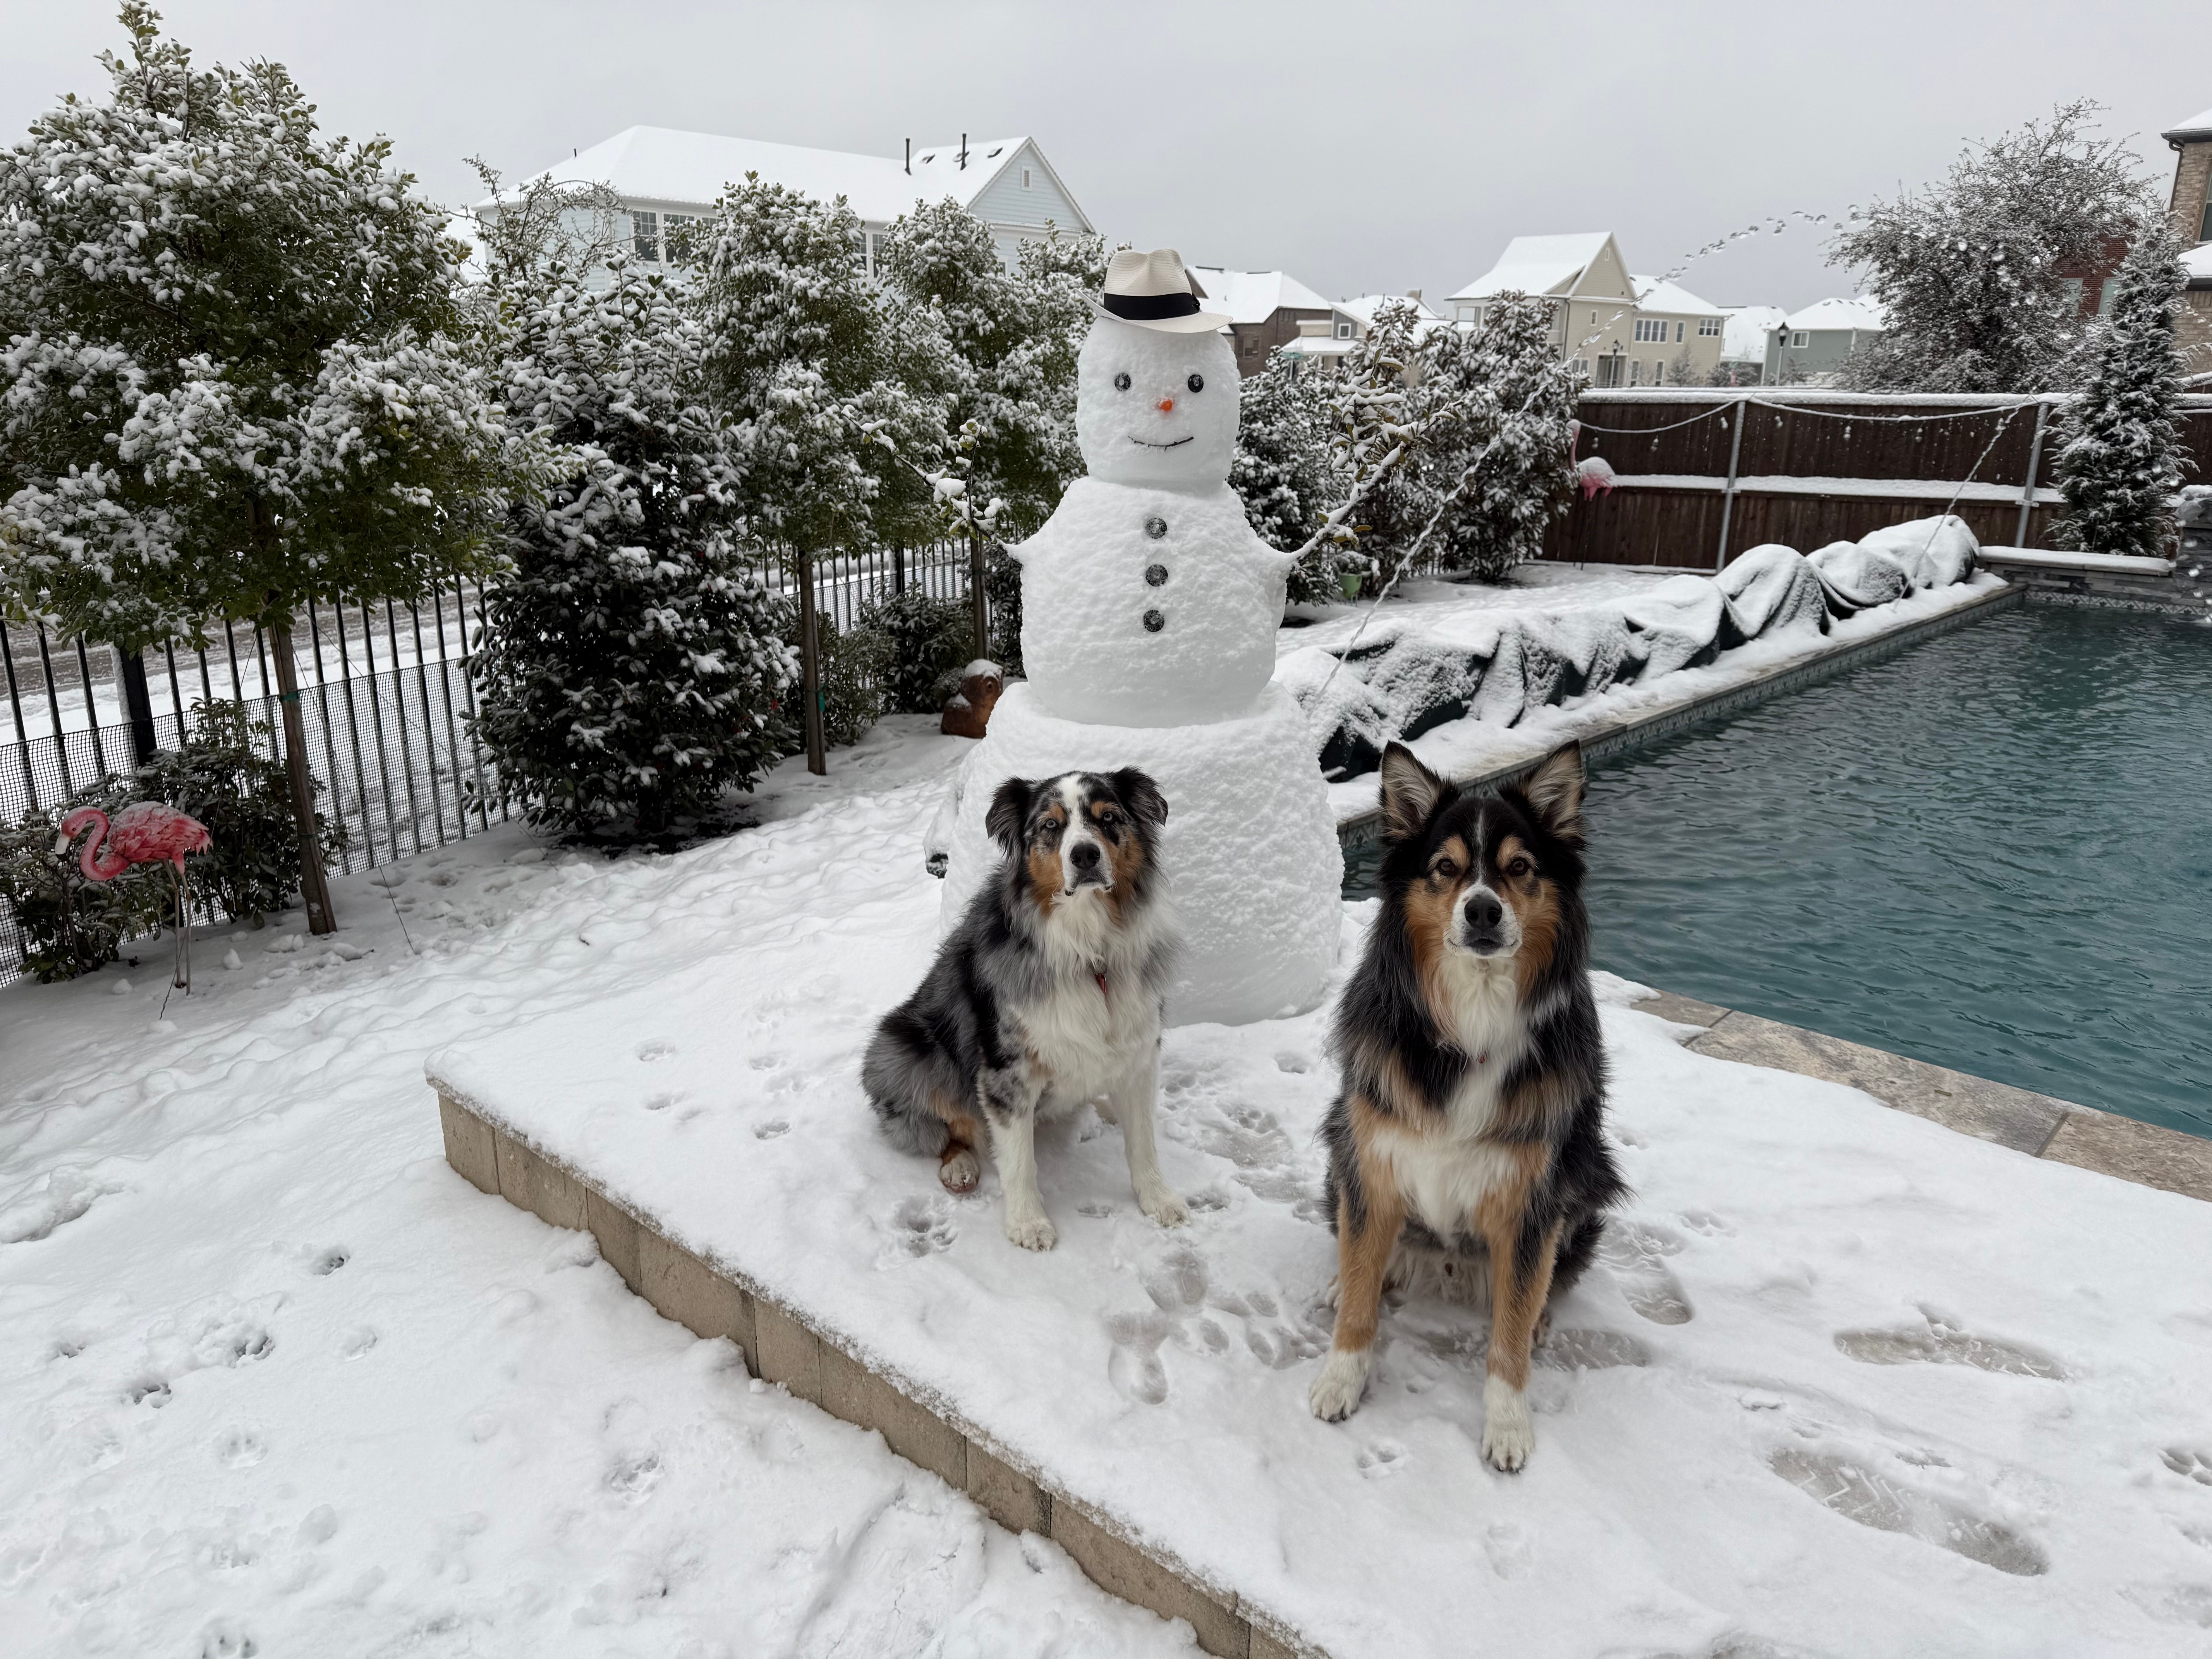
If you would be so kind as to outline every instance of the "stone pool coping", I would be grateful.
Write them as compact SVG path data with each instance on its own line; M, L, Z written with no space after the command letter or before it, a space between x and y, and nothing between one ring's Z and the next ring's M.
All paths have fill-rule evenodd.
M1478 769L1455 773L1453 781L1467 787L1492 787L1522 775L1569 736L1579 739L1588 760L1606 758L1901 653L1918 644L2025 603L2027 589L2008 582L1931 616L1899 623L1866 637L1822 647L1810 657L1801 656L1755 671L1744 679L1718 690L1686 695L1631 714L1608 714L1601 696L1573 714L1586 716L1565 733L1548 724L1543 738L1527 737L1509 750L1510 757ZM1379 805L1340 816L1337 827L1340 843L1348 849L1370 844L1377 838L1381 820Z
M673 1243L654 1216L617 1201L578 1171L546 1155L483 1104L440 1082L436 1088L447 1162L474 1185L556 1226L589 1232L626 1285L661 1314L702 1338L727 1338L741 1350L748 1371L851 1424L880 1432L890 1450L968 1494L1000 1525L1051 1537L1102 1589L1164 1617L1188 1620L1204 1651L1231 1659L1326 1659L1325 1651L1240 1596L1235 1586L1207 1582L1168 1551L1135 1538L1102 1508L1055 1484L964 1418L957 1404L855 1354L845 1341L746 1274ZM1659 992L1635 1005L1638 1011L1702 1030L1686 1045L1705 1054L1849 1084L1893 1108L2029 1155L2212 1201L2212 1142L1680 996Z
M1859 1089L1886 1105L2012 1150L2203 1200L2212 1201L2212 1140L2106 1112L1696 1000L1662 992L1632 1006L1677 1024L1705 1028L1686 1046L1702 1054L1838 1082Z

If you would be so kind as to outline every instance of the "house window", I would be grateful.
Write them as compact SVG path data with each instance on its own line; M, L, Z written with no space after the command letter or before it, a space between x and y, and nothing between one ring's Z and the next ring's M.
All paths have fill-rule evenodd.
M1585 380L1589 379L1590 372L1590 363L1588 358L1579 356L1571 360L1571 367L1573 373Z
M1031 178L1030 168L1025 167L1022 171L1022 186L1024 190L1030 188Z
M1808 344L1808 333L1803 331L1794 331L1790 337L1790 344L1792 349L1805 349Z
M2069 318L2078 315L2081 311L2086 284L2084 279L2078 277L2060 278L2058 286L2064 301L2064 313Z
M662 216L665 255L669 263L676 263L684 240L678 234L696 222L696 216L670 214Z
M1629 386L1642 386L1644 364L1641 360L1633 360L1630 365Z
M1674 337L1676 344L1683 343L1685 337L1685 325L1680 322L1676 322Z
M1334 337L1340 340L1350 340L1352 337L1352 324L1344 321L1339 321L1336 325Z
M1717 318L1700 319L1698 333L1701 337L1720 337L1723 331L1723 319Z
M632 210L634 255L640 261L659 263L660 257L659 216L653 211Z
M2198 242L2212 241L2212 200L2208 200L2199 229Z

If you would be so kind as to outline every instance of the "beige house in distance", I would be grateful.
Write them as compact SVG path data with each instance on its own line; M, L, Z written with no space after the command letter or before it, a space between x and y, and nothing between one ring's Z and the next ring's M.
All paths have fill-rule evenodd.
M1480 325L1489 303L1514 291L1548 299L1553 304L1554 343L1596 386L1705 385L1721 360L1726 313L1670 281L1631 273L1611 233L1593 233L1514 238L1492 269L1447 298L1452 320L1468 328Z

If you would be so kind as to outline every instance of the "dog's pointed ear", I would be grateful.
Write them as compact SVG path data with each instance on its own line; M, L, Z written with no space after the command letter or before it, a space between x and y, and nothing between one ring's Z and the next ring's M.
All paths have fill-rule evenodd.
M1132 768L1117 770L1108 778L1117 797L1135 818L1156 827L1164 824L1168 818L1168 802L1153 779L1139 769Z
M1437 807L1452 787L1429 769L1403 744L1394 741L1387 745L1380 763L1382 813L1386 837L1399 842L1419 835Z
M995 793L986 817L986 830L1008 854L1018 854L1025 840L1025 828L1034 799L1035 785L1021 778L1010 778L1002 782Z
M1546 830L1559 839L1578 847L1584 841L1581 812L1587 778L1580 743L1571 742L1549 754L1522 783L1521 790Z

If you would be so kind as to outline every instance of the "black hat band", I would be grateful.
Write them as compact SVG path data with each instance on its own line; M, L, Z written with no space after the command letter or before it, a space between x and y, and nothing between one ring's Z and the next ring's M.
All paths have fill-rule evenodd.
M1158 320L1195 315L1200 309L1197 299L1187 291L1159 295L1102 295L1102 304L1106 310L1119 318L1136 321Z

